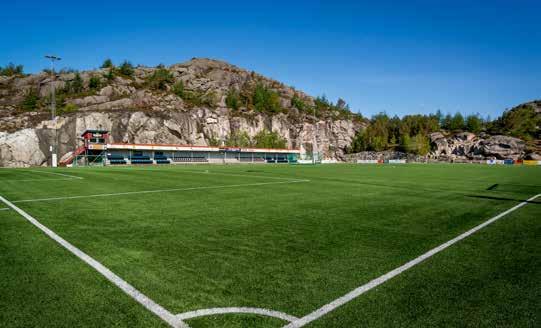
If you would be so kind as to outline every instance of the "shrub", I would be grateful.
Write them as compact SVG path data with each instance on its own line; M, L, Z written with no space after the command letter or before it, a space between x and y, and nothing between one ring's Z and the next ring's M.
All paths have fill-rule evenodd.
M172 88L172 92L179 97L184 98L185 94L184 89L184 84L182 80L180 80L174 84Z
M107 58L108 59L105 59L101 66L101 68L114 68L114 65L111 59Z
M0 75L9 76L18 75L22 75L23 73L23 66L21 65L16 65L12 63L10 63L4 67L0 67Z
M110 68L107 73L106 73L102 76L108 80L108 81L112 81L115 77L115 73L113 68Z
M93 90L99 89L101 85L101 81L99 77L95 76L92 76L89 81L89 88Z
M220 142L217 138L213 137L210 137L208 141L208 145L211 146L215 147L220 146Z
M249 136L247 132L245 131L236 131L232 133L229 136L226 141L226 146L241 147L247 147L251 146L251 141Z
M71 91L75 93L79 93L83 91L84 88L83 81L79 73L77 72L72 82L71 83Z
M234 90L229 90L226 97L225 102L227 107L236 110L238 110L240 106L240 100L238 91Z
M23 100L21 104L22 108L27 111L35 111L37 108L39 97L37 91L34 89L29 89L25 94Z
M167 69L163 68L159 68L153 72L153 74L147 77L147 83L149 87L150 88L156 90L160 90L164 91L167 90L167 86L168 84L173 82L173 76Z
M308 107L305 102L296 95L294 95L291 101L292 106L296 108L301 111L303 111L307 109Z
M254 146L260 148L286 148L286 140L277 133L273 131L263 130L257 134L254 138Z
M259 83L256 87L253 94L253 104L256 110L262 112L278 113L282 110L280 104L280 99L278 94Z
M185 102L192 106L207 106L211 108L215 107L217 102L217 96L215 92L204 93L200 91L184 91L182 98Z
M133 65L128 61L126 59L120 66L118 70L120 74L125 76L130 77L133 75L134 71Z
M57 72L60 74L66 74L75 73L78 71L72 68L66 67L64 67Z

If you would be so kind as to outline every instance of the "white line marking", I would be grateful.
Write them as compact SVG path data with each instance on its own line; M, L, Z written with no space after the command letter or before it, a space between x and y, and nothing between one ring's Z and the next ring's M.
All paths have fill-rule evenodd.
M317 319L356 298L368 291L382 284L405 271L413 267L454 244L480 230L510 213L520 208L541 195L538 194L519 204L501 213L454 238L432 249L418 257L395 269L359 287L339 298L323 306L309 314L283 327L284 328L299 328Z
M177 318L171 313L139 291L134 287L115 274L99 262L68 242L24 211L19 208L1 196L0 197L1 201L14 210L47 235L69 251L92 267L107 279L118 287L128 295L173 327L182 328L190 328L183 321Z
M44 178L42 179L3 179L2 181L22 182L37 181L55 181L74 180L79 180L75 178ZM83 179L82 177L81 179Z
M281 319L285 321L290 322L294 321L299 319L297 317L280 312L266 309L246 307L227 307L225 308L218 308L204 309L193 311L187 312L180 314L176 315L176 318L183 320L187 320L193 318L212 315L221 314L232 314L236 313L251 314L257 314L276 318Z
M291 181L267 182L244 184L222 185L214 186L205 186L185 188L164 189L158 190L152 190L138 191L115 193L100 194L82 195L76 196L54 197L50 198L30 199L18 200L12 202L14 203L22 203L33 202L50 201L88 198L101 197L119 196L128 195L143 194L156 193L175 192L182 191L201 190L216 189L231 188L244 187L257 186L279 184L285 184L307 182L311 180L289 180Z
M76 176L61 173L45 171L33 170L27 170L31 172L42 173L56 175L70 178L75 179L84 179L84 178Z

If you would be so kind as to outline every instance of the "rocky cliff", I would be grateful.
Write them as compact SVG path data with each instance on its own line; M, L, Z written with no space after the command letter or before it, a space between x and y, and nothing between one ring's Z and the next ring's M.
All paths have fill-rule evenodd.
M274 131L284 138L288 147L311 151L313 139L317 139L318 149L328 158L343 159L345 150L358 130L363 127L364 122L341 106L330 104L325 111L313 112L314 98L283 84L224 62L206 59L193 59L186 63L157 68L135 67L129 74L109 68L78 73L62 72L53 79L49 73L43 73L21 77L0 77L0 166L23 166L44 165L50 156L49 147L54 139L58 140L60 157L77 148L78 136L86 129L105 129L111 131L112 141L130 143L164 143L206 145L213 143L223 143L235 132L246 132L251 139L262 130ZM53 84L58 93L59 117L54 121L50 120L49 108L49 97ZM261 97L268 97L271 101L269 106L258 105Z

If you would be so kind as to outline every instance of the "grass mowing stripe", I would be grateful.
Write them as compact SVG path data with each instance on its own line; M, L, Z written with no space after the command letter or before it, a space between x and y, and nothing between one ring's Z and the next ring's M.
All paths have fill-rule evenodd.
M354 299L366 292L382 284L405 271L413 267L456 243L480 230L510 213L518 209L539 197L541 194L538 194L525 201L503 212L480 224L456 237L434 248L418 257L395 269L357 288L345 295L323 306L309 314L283 327L286 328L297 328L302 327L311 322L319 318Z
M97 194L89 195L70 196L62 197L58 197L35 199L30 199L13 201L13 203L26 203L30 202L53 201L60 200L79 199L99 197L121 196L126 195L171 192L185 191L198 190L215 189L232 188L245 187L266 185L279 184L284 184L305 182L309 182L311 180L289 180L291 181L268 182L245 184L222 185L216 186L205 186L185 188L162 189L158 190L151 190L139 191L116 193Z
M42 173L48 174L61 176L70 178L75 179L84 179L81 177L75 176L61 173L45 171L33 170L27 170L31 172Z
M190 327L177 318L171 313L139 291L134 287L115 274L99 262L88 255L49 229L27 213L10 202L0 195L0 201L10 207L22 216L52 239L57 242L73 254L92 267L107 279L118 287L128 295L173 327L187 328Z

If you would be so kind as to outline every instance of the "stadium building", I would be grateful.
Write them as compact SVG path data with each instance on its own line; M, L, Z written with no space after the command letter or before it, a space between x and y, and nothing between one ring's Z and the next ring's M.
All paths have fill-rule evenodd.
M80 136L83 144L70 156L60 163L64 165L120 165L143 164L178 164L201 163L231 164L236 163L296 163L301 150L295 149L277 149L215 146L203 146L168 144L143 144L109 143L109 132L105 130L87 130Z

